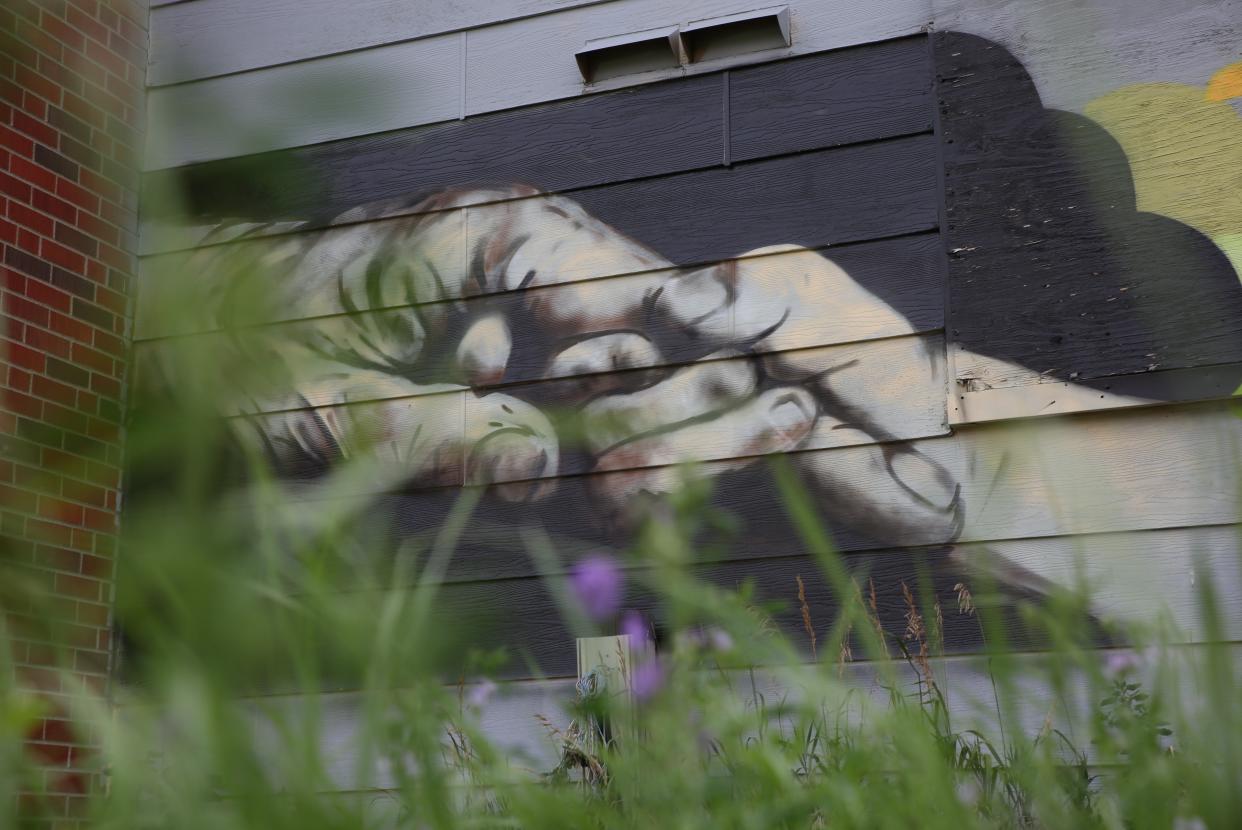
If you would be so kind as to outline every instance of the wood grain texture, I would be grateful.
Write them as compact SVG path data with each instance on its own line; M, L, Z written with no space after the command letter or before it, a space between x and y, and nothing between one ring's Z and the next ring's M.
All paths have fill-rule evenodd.
M1160 0L1102 0L1090 3L1018 0L932 0L933 18L938 31L957 31L988 38L1014 52L1035 79L1046 105L1082 113L1088 102L1124 86L1145 83L1173 83L1203 86L1217 69L1238 60L1237 29L1242 10L1239 0L1183 0L1174 4Z
M944 143L949 251L949 330L958 348L1025 366L1034 374L1101 388L1123 375L1238 363L1242 358L1242 285L1225 255L1207 237L1171 219L1137 211L1127 158L1108 134L1085 118L1044 108L1026 70L1003 47L971 36L941 33L934 38ZM959 367L958 380L973 380L969 365Z
M935 145L932 136L918 136L863 145L811 152L695 172L603 186L575 192L572 199L593 216L660 255L668 263L680 266L707 263L775 244L792 244L812 249L923 232L938 227ZM173 328L145 308L169 294L210 289L214 282L202 276L214 260L190 252L143 259L141 280L150 288L139 288L138 336L142 338L186 331L184 318ZM283 237L273 246L257 242L252 250L224 254L241 267L262 261L266 250L278 251L290 269L296 264L299 251L309 251L315 237L304 234ZM887 271L879 262L864 269L877 277L875 293L901 310L906 304L895 289L901 282L895 269L913 261L908 252ZM465 209L466 224L474 233L466 237L462 251L487 241L478 238L478 230L496 224L487 217L511 207L484 205ZM618 275L587 256L577 274L566 265L556 278L565 281ZM577 232L550 210L547 223L528 229L553 241L557 234ZM381 222L347 229L350 234L382 233ZM279 282L280 270L271 265L272 280ZM864 289L872 286L859 277ZM196 282L176 283L193 277Z
M957 372L956 393L950 407L950 423L964 424L1033 417L1045 417L1093 410L1158 405L1165 402L1191 402L1229 399L1237 394L1240 366L1229 364L1114 376L1092 387L1054 378L1009 363L956 349L951 357Z
M599 6L569 10L552 15L494 25L471 32L467 73L466 111L470 114L579 95L584 88L572 55L588 40L656 27L677 25L739 11L739 6L731 0L622 0ZM822 51L919 33L930 20L930 0L877 0L863 6L846 3L824 3L805 0L790 3L793 47L699 63L682 68L611 79L591 87L597 89L631 85L770 58ZM529 55L547 56L545 60L529 61Z
M386 789L397 783L390 769L360 765L362 723L369 700L359 691L339 691L312 696L284 695L238 701L251 712L255 742L277 754L286 746L280 736L301 734L294 726L305 722L310 705L321 728L320 746L329 765L326 773L335 790L366 794L373 815L387 815ZM519 775L535 776L552 768L559 759L557 747L537 718L542 715L562 729L572 720L570 705L575 698L574 677L502 682L478 715L482 731ZM1029 654L1014 656L1014 672L1021 681L1005 702L1014 720L1007 724L1010 734L1017 728L1030 739L1047 726L1065 733L1092 763L1108 763L1117 760L1101 757L1088 729L1089 717L1096 711L1098 696L1081 670L1069 671L1057 655ZM944 694L948 717L956 730L976 729L999 745L1002 738L999 723L997 692L988 658L972 654L932 658L931 667ZM844 665L839 694L822 702L825 709L843 724L857 725L867 713L888 709L888 693L877 664L860 661ZM727 673L741 701L805 703L812 691L793 677L762 669L751 673ZM1194 712L1203 701L1192 685L1196 673L1188 669L1204 655L1195 647L1171 648L1166 656L1172 666L1184 666L1189 670L1169 673L1179 681L1169 690ZM1101 652L1098 659L1108 675L1107 663L1113 655L1137 656L1137 679L1150 689L1157 678L1141 654L1120 649ZM893 680L912 695L917 692L917 677L904 663L893 670ZM1226 660L1242 665L1242 652L1235 646L1228 648ZM787 725L772 723L772 730L787 733Z
M316 143L447 120L461 115L461 70L465 65L467 94L479 64L492 67L496 58L486 40L498 26L477 30L469 35L448 34L187 83L153 90L149 97L151 134L145 166L150 170ZM522 95L487 106L465 109L470 115L576 96L583 90L576 80L571 90L558 94ZM503 73L509 83L528 69L558 66L557 61L530 61L529 54L557 54L528 50L529 43ZM852 38L837 28L823 44L801 42L798 53L866 42L875 38ZM634 1L650 5L650 0L628 0L569 11L589 14L594 25ZM645 80L683 76L683 69L618 78L601 86L631 86L633 77ZM514 22L513 26L560 20L564 15L551 14ZM857 24L885 30L882 16L870 16ZM578 77L573 55L581 43L563 53L568 68ZM694 74L720 68L720 61L693 65ZM686 6L703 6L708 13L723 0L699 0ZM912 34L918 27L903 25L889 35ZM906 6L913 0L885 0L889 5ZM874 111L875 101L864 102ZM462 49L469 49L463 62Z
M487 0L457 0L447 3L424 4L415 10L399 0L361 0L344 5L334 0L279 0L257 3L240 0L194 0L151 13L151 54L148 83L155 87L217 75L228 74L435 35L598 2L594 0L511 0L501 5Z
M930 131L932 123L931 75L926 38L922 36L732 70L729 77L730 158L735 161L872 139L879 136Z
M408 202L427 193L448 188L529 182L551 192L717 165L720 161L722 142L721 76L714 75L676 84L664 84L472 118L456 122L343 141L291 151L285 158L316 181L302 200L290 200L284 192L258 193L224 162L147 175L147 187L152 190L176 184L188 191L197 221L246 216L265 221L283 217L323 224L352 209L377 202Z
M320 362L314 358L313 344L347 343L369 331L393 330L405 316L419 313L417 309L392 309L275 325L264 325L176 338L143 339L136 342L134 358L136 389L154 392L170 377L181 349L203 350L238 368L239 406L250 412L285 406L300 378L309 379ZM878 285L898 298L894 305L902 315L881 328L857 326L854 319L796 327L778 343L765 340L752 347L755 354L807 348L933 331L942 327L940 260L935 236L919 236L829 250L832 260L873 290ZM472 322L496 315L515 322L525 319L532 304L549 303L604 309L619 295L641 294L653 275L636 275L465 299L454 304L438 304L449 323L441 337L443 342L430 344L419 375L438 387L428 387L428 394L444 390L446 384L464 390L466 381L455 349ZM611 363L597 369L592 362L576 363L557 359L567 346L552 332L522 329L501 378L483 383L481 388L502 389L548 377L584 379L591 374L595 388L612 385L595 373L616 367ZM648 326L643 339L661 346L627 360L626 367L635 370L665 368L705 357L709 349L671 324ZM303 385L302 398L311 406L328 404L332 392ZM372 394L355 390L355 401L403 394L389 384L376 383ZM943 347L940 343L937 373L943 399ZM790 255L776 254L770 267L776 267ZM143 319L174 321L150 312ZM866 352L868 346L861 342L850 348ZM925 382L928 375L918 375L914 388ZM672 273L656 273L657 280L672 278ZM894 370L910 361L899 360L889 368ZM160 333L147 327L143 334Z
M265 179L231 160L147 174L148 193L176 187L187 192L194 221L211 222L226 218L295 219L319 226L360 205L392 201L404 203L430 191L444 188L527 182L552 192L714 166L722 160L724 132L720 73L470 118L463 121L330 143L288 152L281 160L313 183L294 194L286 181ZM735 73L730 81L733 158L738 160L884 138L930 129L930 103L924 39L826 53ZM780 129L766 131L772 100L785 101ZM143 252L152 253L159 241L148 233ZM788 84L790 72L803 81L792 88Z
M445 623L444 675L459 677L459 667L453 664L454 645L483 642L508 649L511 658L502 675L508 678L573 677L576 669L574 638L566 626L544 578L528 577L477 582L453 582L440 587L435 614ZM963 556L1006 556L1019 562L1062 557L1056 541L1009 543L952 550L942 548L874 551L844 555L843 565L867 594L874 584L879 620L887 634L902 639L907 623L902 583L930 606L938 602L943 610L946 654L974 654L987 648L978 615L959 612L956 585L963 581L982 598L983 592ZM1102 552L1128 550L1125 556L1108 564L1130 570L1130 590L1118 594L1126 608L1097 609L1112 619L1130 622L1151 622L1166 609L1177 622L1188 624L1175 642L1194 642L1203 635L1193 574L1197 557L1199 578L1237 576L1237 528L1164 531L1087 540L1080 550L1084 559ZM783 556L690 566L691 576L729 591L752 584L756 601L775 608L771 619L809 658L811 653L799 607L797 578L801 576L812 621L821 638L843 607L810 556ZM1046 635L1016 612L1017 604L1038 601L1037 591L1011 593L981 605L982 613L994 614L1009 646L1021 652L1047 647ZM657 642L668 636L657 593L650 585L657 574L637 566L627 570L623 607L642 612L655 626ZM1229 640L1242 635L1242 599L1233 585L1221 597L1222 622ZM347 688L358 679L343 675L336 679L335 688ZM863 654L860 642L852 643L856 654ZM1110 644L1102 631L1097 642Z
M1074 535L1228 524L1239 520L1235 458L1239 429L1236 418L1216 404L1150 410L1106 412L1044 420L1018 426L1000 424L961 430L957 435L882 446L897 471L919 485L909 474L916 456L944 464L959 485L964 527L957 533L929 522L903 524L898 517L912 509L906 487L882 465L873 466L876 446L847 447L791 454L840 551L854 551L973 542L988 545L998 540L1064 538L1068 546L1050 560L1044 579L1061 580L1060 566L1075 548ZM454 579L492 579L531 574L531 561L515 542L525 527L548 532L568 562L595 550L623 552L631 542L635 505L611 497L645 488L656 494L675 488L681 476L675 471L652 469L560 478L554 490L535 501L507 501L489 496L478 509L450 567ZM711 504L733 518L732 532L709 531L695 542L696 549L725 560L801 555L805 552L787 518L767 465L762 458L706 463L697 474L712 480ZM391 528L392 537L416 546L428 544L460 496L456 489L404 491L377 497L365 509L371 526ZM809 474L817 467L842 471L851 487L829 487ZM1037 558L1021 561L1022 569L1038 574ZM313 500L300 509L315 513Z
M148 96L148 132L144 165L148 170L315 143L458 118L461 110L461 36L451 34L296 64L151 90Z

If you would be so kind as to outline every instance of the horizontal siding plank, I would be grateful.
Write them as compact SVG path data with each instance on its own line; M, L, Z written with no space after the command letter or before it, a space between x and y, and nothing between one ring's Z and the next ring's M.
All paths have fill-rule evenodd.
M464 648L470 642L505 648L510 658L501 675L509 679L574 676L576 669L575 641L544 578L526 578L444 584L437 594L435 613ZM1196 642L1203 634L1193 574L1194 558L1186 546L1199 548L1200 578L1237 575L1236 527L1225 532L1202 528L1117 537L1082 547L1082 556L1133 544L1126 558L1111 564L1140 569L1151 565L1150 579L1134 578L1128 588L1100 591L1096 618L1132 624L1151 624L1163 614L1187 625L1170 642ZM888 634L902 638L907 624L903 584L929 606L938 603L943 610L944 653L951 655L980 653L988 647L978 615L959 612L957 584L964 583L983 593L961 555L1041 557L1050 545L1046 542L1006 545L954 552L948 549L890 550L844 555L842 563L867 597L874 586L879 621ZM727 590L753 585L755 603L775 609L771 619L809 658L810 652L798 597L800 576L812 622L821 638L838 617L842 604L810 556L783 556L690 566L690 576ZM1005 596L984 611L994 614L1009 646L1019 652L1049 647L1046 635L1025 621L1017 606L1040 600L1040 588L1015 583L1001 586ZM640 567L628 570L622 607L640 612L654 623L658 636L666 634L658 594L649 586L656 573ZM1220 598L1223 630L1229 640L1242 635L1242 600L1234 582ZM1100 645L1111 645L1101 630L1094 635ZM353 679L341 676L336 687L348 687ZM862 644L853 642L854 654L863 655ZM455 666L448 665L444 673L459 676ZM1159 577L1174 579L1168 589ZM820 657L835 662L837 654Z
M729 75L730 157L735 161L873 139L882 136L929 131L932 127L931 69L926 38L918 37L732 70Z
M608 316L628 297L640 305L648 290L676 278L673 272L656 272L463 299L463 301L323 318L280 325L267 325L171 339L139 340L135 347L135 382L140 390L158 394L161 378L175 377L182 349L199 350L235 367L235 381L244 395L239 404L248 412L286 406L297 378L303 378L302 397L309 406L327 405L335 393L305 384L320 368L339 372L349 368L345 364L326 365L310 349L361 343L368 332L398 331L413 318L440 332L420 363L419 376L441 384L467 384L456 349L472 322L500 317L517 323L528 318L530 308L554 306L565 310L575 332L598 330L606 337L593 347L577 335L560 340L551 332L524 329L513 331L515 341L502 377L475 381L480 388L501 389L543 378L593 378L589 386L598 389L609 385L601 372L616 368L639 370L671 366L705 357L713 349L668 321L645 327L634 348L609 336ZM901 297L896 315L869 317L864 308L828 325L829 316L809 303L788 320L779 339L768 337L750 348L757 355L930 332L943 327L937 237L928 235L829 250L833 261L861 284ZM377 382L371 394L352 384L354 401L409 394L389 383ZM774 254L766 271L781 271L781 262L796 260L796 255ZM936 360L940 389L935 398L944 398L943 358ZM164 315L149 314L146 319L170 320ZM867 350L865 343L851 348Z
M935 151L932 136L918 136L865 145L826 150L665 177L605 186L574 192L572 200L589 214L657 255L619 257L615 266L607 256L563 257L559 268L540 277L560 281L610 276L672 264L680 266L719 261L723 252L735 255L780 243L816 248L924 232L938 227ZM444 297L460 296L467 282L473 290L493 290L466 272L504 218L515 211L530 213L530 228L522 228L540 247L586 233L581 222L569 221L555 200L531 197L540 201L524 204L505 203L466 208L468 232L460 260L442 251L459 225L454 215L435 214L436 254ZM214 291L218 284L201 276L215 267L204 251L143 259L137 337L184 332L161 323L162 316L143 309L160 305L168 293ZM307 234L280 237L274 249L258 246L251 252L240 251L243 242L222 253L242 269L260 262L278 284L278 268L301 268L299 280L311 275L324 289L300 287L287 298L292 308L320 302L316 315L338 313L326 301L335 290L334 270L300 260L328 245ZM386 233L405 234L411 220L403 218L333 229L332 246L353 249L353 264L381 254ZM274 250L281 255L275 266L262 259ZM901 307L901 301L880 289L877 294ZM196 283L174 283L193 274ZM192 308L212 308L195 302Z
M949 436L883 445L858 446L794 453L789 456L842 551L960 543L1226 524L1239 520L1236 454L1241 426L1231 412L1214 403L1195 406L1094 413L1028 422L971 427ZM633 520L642 513L643 499L679 488L683 473L675 468L648 468L557 479L526 490L510 489L514 502L489 496L480 507L450 567L455 578L497 578L531 573L528 557L513 545L519 528L543 528L571 559L594 550L625 550ZM702 465L696 474L712 481L712 504L735 518L737 536L711 532L697 546L723 558L793 555L804 551L788 520L764 458L736 458ZM381 525L390 521L397 536L417 544L431 538L460 496L452 488L394 493L360 506ZM945 489L958 495L958 512L934 507ZM316 501L314 488L290 497Z
M564 11L556 14L490 26L470 32L466 95L467 113L471 114L578 95L585 89L573 55L589 40L734 13L740 9L734 0L619 0L603 5ZM803 1L790 3L793 47L616 78L591 86L595 89L631 85L775 57L821 51L916 34L932 20L930 0L876 0L865 5ZM530 60L531 55L543 56L543 60Z
M573 54L597 31L607 36L632 29L634 20L680 17L689 20L735 11L726 0L684 0L676 11L656 0L621 0L475 29L468 36L448 34L154 89L149 96L151 133L146 163L149 170L331 140L452 119L461 114L461 67L465 62L468 116L579 96L584 90ZM929 0L886 0L865 10L811 3L793 13L799 37L793 49L774 50L775 56L809 53L918 33L926 23ZM619 78L592 90L713 71L728 65L755 62L752 54L694 65L689 68ZM338 112L323 112L329 101ZM262 130L238 130L238 124ZM469 49L463 63L459 49ZM227 55L228 47L212 47Z
M147 174L146 186L153 191L178 185L190 193L199 221L245 216L265 221L285 216L321 225L360 205L391 201L402 203L434 191L457 187L529 182L546 191L558 191L718 165L723 152L721 75L712 75L675 84L663 84L457 121L292 150L283 159L316 180L301 199L289 199L287 192L257 193L254 186L240 186L230 161Z
M731 168L610 186L575 193L572 197L592 215L650 247L674 264L712 261L723 251L744 251L775 244L793 244L811 248L930 230L938 226L935 147L931 136L920 136L735 165Z
M315 58L335 53L358 50L594 3L600 0L507 0L503 5L487 0L456 0L450 3L424 4L415 9L402 0L358 0L344 5L336 0L266 0L260 4L243 0L195 0L152 12L150 24L152 49L148 84L159 86Z
M1157 405L1168 402L1187 403L1231 398L1237 393L1242 367L1232 364L1114 376L1099 380L1096 387L1058 379L1000 360L956 349L953 355L957 373L956 396L950 408L950 421L955 424L982 423L991 421L1056 415L1094 410Z
M369 454L377 458L382 474L365 483L370 493L394 486L441 487L467 483L506 482L593 472L713 461L791 448L811 450L940 435L947 431L943 337L926 335L783 352L758 358L743 355L685 365L658 379L645 372L610 373L594 378L588 390L613 387L617 392L585 401L580 380L548 380L496 390L453 390L440 384L420 388L396 375L364 371L312 380L281 396L273 387L264 398L237 401L279 456L281 474L292 479L314 478L337 459ZM542 447L556 455L556 440L505 445L493 453L490 438L527 424L546 434L545 415L559 440L559 456L510 466L506 461ZM867 428L840 429L844 418L854 418ZM251 416L254 411L286 410Z
M461 36L448 35L286 66L151 90L148 95L148 131L144 167L154 169L304 145L457 118L461 108Z
M246 217L263 221L294 219L319 226L358 206L390 201L402 204L431 190L517 181L533 183L544 191L561 191L712 166L724 159L722 77L719 73L445 123L306 147L283 154L280 162L312 181L297 191L279 177L265 182L250 169L238 170L236 159L148 173L147 191L185 190L196 223ZM923 38L804 57L787 64L735 72L732 79L733 161L930 131L930 80ZM772 100L786 102L786 125L762 138ZM142 250L151 254L163 242L152 229ZM804 81L790 90L786 81L792 66Z
M341 691L312 695L283 695L239 701L251 714L256 745L271 752L273 758L290 750L286 736L303 734L296 726L310 719L319 725L319 747L332 792L366 793L368 817L389 820L400 813L401 805L389 792L400 783L387 763L361 764L363 725L371 699L358 691ZM572 721L576 677L501 682L475 714L482 733L517 773L535 778L559 762L559 743L540 722L545 718L562 730ZM1098 695L1082 670L1066 666L1061 655L1025 654L1013 657L1013 697L1004 702L1012 719L1005 724L1010 738L1018 731L1030 740L1049 728L1062 732L1093 763L1107 763L1091 740L1090 718L1098 712ZM931 658L930 665L945 699L946 715L956 732L974 729L997 745L1002 743L993 659L978 654ZM820 707L846 729L858 726L866 714L887 711L891 700L878 664L860 661L841 666L839 687ZM814 691L794 673L759 669L752 672L727 672L725 676L742 702L766 701L773 718L780 702L803 704ZM1190 667L1206 655L1190 646L1164 650L1174 685L1160 688L1176 696L1182 712L1192 716L1207 703L1193 682L1202 674ZM1137 668L1133 676L1150 691L1159 680L1145 655L1122 650L1106 650L1097 655L1106 679L1114 674L1106 665L1114 655L1132 656ZM893 683L913 697L918 691L918 678L906 663L891 666ZM1235 666L1242 665L1242 649L1235 645L1228 648L1225 658ZM773 722L771 735L788 733L788 723ZM817 674L811 682L821 691L829 686ZM467 700L475 684L467 684L461 692Z

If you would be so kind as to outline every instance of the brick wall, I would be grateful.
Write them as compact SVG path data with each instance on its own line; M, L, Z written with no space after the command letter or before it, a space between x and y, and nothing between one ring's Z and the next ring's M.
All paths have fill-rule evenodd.
M95 785L90 748L93 737L73 724L68 709L78 682L97 693L105 691L110 660L110 612L122 460L122 416L129 322L128 300L134 272L138 155L141 147L142 99L147 49L147 12L143 0L3 0L0 4L0 252L3 301L4 366L0 376L0 500L6 569L0 596L19 683L47 700L46 716L28 733L28 748L45 769L24 800L41 804L68 826L81 809L83 797Z

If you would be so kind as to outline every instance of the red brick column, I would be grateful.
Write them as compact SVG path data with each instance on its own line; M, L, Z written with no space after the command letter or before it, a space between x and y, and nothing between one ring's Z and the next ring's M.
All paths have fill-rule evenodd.
M0 286L3 298L3 368L0 374L0 522L8 585L0 587L0 596L20 684L36 689L49 703L48 715L29 734L29 748L45 768L39 794L31 794L70 827L95 779L90 750L94 737L68 719L68 702L76 683L102 694L110 665L110 609L120 491L130 295L135 269L137 192L147 45L147 11L142 0L4 0L0 5ZM52 671L59 653L67 673Z

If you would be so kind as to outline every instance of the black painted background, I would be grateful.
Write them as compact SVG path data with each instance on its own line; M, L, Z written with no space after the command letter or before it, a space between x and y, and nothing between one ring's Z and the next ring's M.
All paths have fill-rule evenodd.
M946 320L949 340L971 350L1021 363L1035 371L1103 386L1115 375L1242 362L1242 288L1224 256L1202 235L1170 219L1138 212L1126 157L1107 133L1083 116L1045 109L1022 65L1003 47L974 36L942 33L820 54L433 126L309 147L274 156L211 163L149 175L150 186L184 185L197 218L300 219L322 225L346 209L369 203L414 205L439 188L525 181L547 190L567 191L590 212L680 264L713 260L763 245L793 243L814 247L851 243L840 252L853 276L925 330ZM564 479L554 498L531 507L486 500L451 569L450 603L502 621L498 636L550 673L572 673L573 648L518 541L520 527L541 526L560 542L568 561L589 550L624 548L624 542L596 510L577 479ZM719 480L715 501L738 518L734 536L719 543L710 576L725 585L753 577L766 597L793 600L795 574L807 579L819 619L830 620L833 600L794 536L763 466ZM900 630L899 586L926 565L942 602L950 608L957 573L944 548L892 551L843 526L835 534L857 572L874 574L886 617ZM396 537L425 536L438 524L454 495L447 491L390 495L375 513L390 517ZM976 648L977 627L947 615L950 650ZM289 188L265 179L264 170L291 168L310 174L304 187ZM944 254L913 269L909 252L924 248L937 239ZM1242 382L1238 369L1224 366L1225 384ZM1153 383L1152 394L1178 395Z

